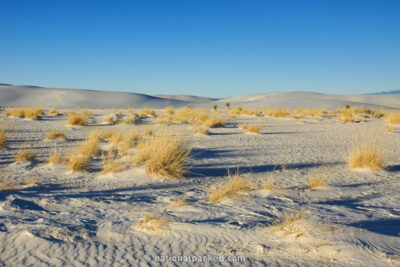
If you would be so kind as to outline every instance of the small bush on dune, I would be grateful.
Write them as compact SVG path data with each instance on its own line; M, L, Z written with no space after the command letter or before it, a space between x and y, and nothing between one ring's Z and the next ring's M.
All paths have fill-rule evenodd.
M169 106L165 108L165 113L169 115L173 115L175 112L175 108L174 108L170 106Z
M59 131L53 131L51 132L45 136L44 140L49 140L58 139L63 140L65 140L63 141L68 140L67 136L63 133Z
M310 189L314 189L324 187L328 186L327 185L326 179L324 175L323 174L316 171L308 174L309 181L309 187Z
M66 160L64 158L61 152L55 149L50 154L48 161L49 164L55 164L53 165L60 164L64 164Z
M103 158L103 169L102 174L113 173L117 173L122 171L123 169L123 167L119 160L111 156L109 156Z
M393 112L389 114L386 118L390 124L394 125L399 124L400 124L400 112Z
M1 130L0 133L0 148L5 148L7 147L8 139L6 134L5 131Z
M85 125L89 122L88 121L87 115L86 115L82 113L80 114L77 113L75 114L70 115L67 121L67 124L70 125Z
M279 192L283 191L282 188L281 184L276 182L274 179L269 179L263 183L262 187L264 190L271 191Z
M135 163L145 162L147 171L148 173L157 177L169 179L170 178L183 178L185 173L187 172L187 164L191 150L185 142L184 142L177 136L165 134L164 136L154 137L142 141L138 146L138 151L134 158Z
M209 201L212 203L219 202L225 198L236 194L240 192L247 192L251 190L250 185L250 180L246 177L242 177L237 171L237 173L233 175L233 176L229 174L227 180L216 184L211 188L208 192Z
M116 123L118 119L116 115L114 114L109 114L111 115L104 116L102 122L105 123L110 124L114 124Z
M136 120L136 118L134 117L130 117L122 119L118 122L121 124L135 124Z
M292 234L299 233L300 236L304 230L303 227L295 224L302 219L303 219L303 215L300 210L299 212L296 212L286 213L281 221L274 225L268 228L268 231L273 232L283 232L287 234Z
M55 108L51 109L49 113L51 114L49 115L55 115L53 116L59 115L59 111Z
M245 131L245 133L259 134L260 132L260 128L255 126L249 126L244 129Z
M144 230L153 231L157 231L166 230L168 227L169 220L165 218L158 216L154 214L148 214L150 215L145 215L136 225L136 227Z
M74 153L70 155L69 160L69 165L68 165L70 170L75 172L76 171L82 171L86 169L88 165L89 161L89 157L87 155L77 154L78 153Z
M377 137L370 137L370 138L361 142L358 140L354 143L349 157L348 163L350 168L368 168L374 170L381 169L383 166L383 161L384 163L382 148L378 141Z
M207 126L201 125L199 126L194 126L193 129L193 133L195 134L199 134L204 135L209 133L209 128Z
M187 197L185 196L183 197L181 197L177 199L176 200L171 202L168 206L168 208L175 209L173 208L178 208L183 206L188 205Z
M146 108L142 108L144 109L140 110L139 114L141 115L139 116L154 116L152 117L156 116L156 114L155 110Z
M35 155L29 150L25 149L23 150L19 150L16 155L15 160L16 162L33 161L35 160Z
M44 111L42 108L36 107L28 107L26 108L10 108L6 110L5 115L9 117L19 117L33 120L37 120L39 118L44 115Z
M153 135L153 129L149 127L150 128L146 128L143 132L143 134L142 132L143 136L149 136Z

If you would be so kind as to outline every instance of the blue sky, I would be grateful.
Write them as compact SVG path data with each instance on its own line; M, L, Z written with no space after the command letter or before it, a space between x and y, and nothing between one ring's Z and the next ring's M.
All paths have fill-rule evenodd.
M98 1L54 0L0 0L0 83L25 84L64 88L75 88L139 92L149 94L187 94L220 97L280 91L311 91L337 94L364 93L400 89L400 1L380 0L259 1L185 0Z

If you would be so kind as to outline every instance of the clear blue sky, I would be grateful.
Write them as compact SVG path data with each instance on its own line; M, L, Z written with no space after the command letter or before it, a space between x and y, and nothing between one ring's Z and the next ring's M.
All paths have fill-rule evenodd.
M25 84L64 88L76 88L138 92L150 94L189 94L219 97L278 91L293 91L300 90L330 93L362 93L400 89L400 0L378 0L374 1L364 0L273 1L171 0L112 1L38 0L0 0L0 83Z

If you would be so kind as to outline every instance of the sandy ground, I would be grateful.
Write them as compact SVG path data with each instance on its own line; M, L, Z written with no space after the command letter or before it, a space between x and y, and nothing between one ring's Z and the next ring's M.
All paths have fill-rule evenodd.
M385 122L377 119L368 119L362 123L337 124L334 120L308 120L303 125L292 119L242 116L228 122L225 128L212 128L209 135L193 135L186 125L173 126L193 147L189 173L185 179L167 181L148 176L142 168L132 168L121 173L101 175L101 159L92 159L88 172L72 173L64 166L54 166L44 163L54 147L67 151L80 144L92 129L120 128L127 131L146 129L155 119L146 119L139 125L104 126L97 123L106 111L97 111L94 122L87 126L65 127L66 116L44 116L41 120L35 121L0 116L0 127L5 128L10 138L9 149L0 149L0 176L19 185L18 189L0 192L0 263L6 266L193 266L194 262L162 262L164 256L213 256L224 257L225 261L200 262L196 266L288 266L400 266L400 148L399 127L389 134L384 130ZM348 170L347 158L355 137L367 134L372 131L378 132L384 148L386 169L374 172L366 170ZM217 204L208 202L207 191L215 182L226 179L228 168L249 176L254 190ZM134 226L147 214L156 214L169 220L168 227L160 232L145 231ZM319 171L327 174L328 187L312 190L307 187L307 173ZM14 158L17 149L31 148L39 159L34 163L15 163ZM285 215L298 213L302 216L286 231L271 230ZM65 131L70 141L42 141L45 134L55 129ZM241 122L261 127L261 134L245 134L237 126ZM269 191L259 188L268 179L273 179L281 184L281 190ZM178 208L168 208L169 203L183 196L188 198L189 204ZM154 125L155 132L164 126Z

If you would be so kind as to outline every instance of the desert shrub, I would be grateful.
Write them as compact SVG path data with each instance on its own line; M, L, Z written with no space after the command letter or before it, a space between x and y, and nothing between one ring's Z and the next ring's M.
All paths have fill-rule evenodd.
M86 125L88 122L88 116L83 113L74 113L70 115L67 121L67 124L70 125Z
M250 185L250 178L241 176L237 171L235 175L228 174L228 178L226 181L220 182L216 184L210 189L208 191L208 197L210 202L212 203L219 202L225 198L236 194L240 192L246 192L251 190Z
M158 231L165 230L168 228L169 220L160 216L153 214L148 214L150 215L146 215L140 220L139 220L136 226L137 228L149 231Z
M19 150L16 155L15 160L16 162L33 161L35 160L35 156L31 151L27 149L22 149L24 150Z
M383 166L384 159L383 155L382 146L378 141L378 137L370 137L362 141L358 139L354 142L348 161L349 167L352 168L368 168L372 170L381 169Z
M1 130L0 131L0 148L6 148L8 143L8 139L6 134L5 131Z
M56 139L65 140L63 141L68 140L67 136L62 132L58 131L54 130L56 131L52 131L45 136L44 140L51 140Z
M158 137L152 137L142 141L138 146L138 150L134 160L136 163L145 162L147 172L152 175L162 178L183 178L185 173L187 172L187 165L191 149L188 147L187 143L183 142L181 138L173 135L166 134Z

